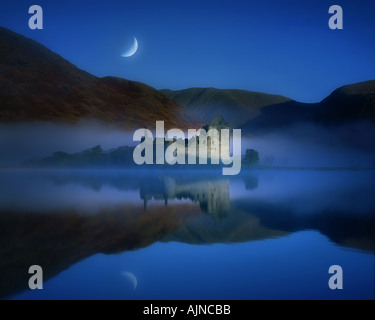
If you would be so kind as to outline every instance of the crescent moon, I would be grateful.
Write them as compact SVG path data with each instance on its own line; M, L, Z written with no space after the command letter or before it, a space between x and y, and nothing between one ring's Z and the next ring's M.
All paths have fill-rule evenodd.
M138 42L135 36L134 39L132 46L130 46L132 47L120 56L124 57L129 57L135 54L138 49Z
M138 283L138 281L136 277L133 273L125 271L126 272L122 272L122 275L126 278L132 283L134 291L137 287Z

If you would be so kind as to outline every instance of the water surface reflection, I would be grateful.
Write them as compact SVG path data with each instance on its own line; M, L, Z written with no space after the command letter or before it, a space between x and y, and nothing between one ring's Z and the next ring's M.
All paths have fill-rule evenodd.
M358 250L373 257L375 226L374 175L368 172L342 171L258 171L246 172L230 179L212 172L201 172L91 171L1 171L0 176L0 297L5 298L27 289L28 267L34 264L43 266L46 279L52 279L63 271L80 262L99 253L112 254L138 250L159 242L169 244L171 252L176 252L175 243L199 245L216 244L230 244L234 251L239 244L257 240L280 239L299 231L312 230L319 232L340 247ZM268 248L269 254L278 249L273 241ZM140 297L158 298L158 294Z

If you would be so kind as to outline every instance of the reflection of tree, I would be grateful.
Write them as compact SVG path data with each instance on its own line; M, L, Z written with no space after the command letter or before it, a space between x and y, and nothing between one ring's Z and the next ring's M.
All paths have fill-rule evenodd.
M230 188L229 179L211 180L206 180L194 182L178 181L171 177L166 177L162 179L151 179L142 184L140 190L140 196L144 201L146 209L147 203L150 199L160 200L164 200L166 205L168 204L168 200L179 199L189 199L200 204L200 207L209 214L216 218L223 218L229 214L230 202L229 192Z
M258 176L248 175L244 177L245 186L246 190L255 190L258 186Z
M147 179L141 175L137 175L132 173L117 171L88 171L82 171L64 172L54 171L50 173L47 172L43 177L58 186L63 186L71 184L79 185L99 192L104 186L109 186L120 191L139 190L140 181Z

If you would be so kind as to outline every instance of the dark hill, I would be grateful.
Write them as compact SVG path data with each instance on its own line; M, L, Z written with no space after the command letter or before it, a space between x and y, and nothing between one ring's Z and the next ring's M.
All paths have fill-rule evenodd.
M314 122L317 109L316 108L316 104L307 104L294 101L289 101L287 102L268 106L262 109L259 116L243 125L243 127L247 133L259 133L271 130L277 128L282 128L290 126L296 123L305 122Z
M338 123L349 122L359 120L368 120L375 124L375 80L372 80L344 86L337 89L333 92L319 104L320 109L317 114L317 120L326 123Z
M287 127L297 123L312 123L326 126L341 125L357 122L365 122L375 124L375 81L367 81L363 82L344 86L337 89L326 98L319 103L311 104L290 101L265 107L260 111L260 115L244 124L243 127L247 132L259 132L272 130L274 129Z
M0 28L0 121L4 122L15 121L54 121L74 123L81 119L96 119L104 122L115 123L127 128L154 126L156 120L164 120L167 127L191 128L192 124L183 115L184 109L176 103L155 89L141 83L113 77L98 78L78 68L69 62L37 42L4 28Z

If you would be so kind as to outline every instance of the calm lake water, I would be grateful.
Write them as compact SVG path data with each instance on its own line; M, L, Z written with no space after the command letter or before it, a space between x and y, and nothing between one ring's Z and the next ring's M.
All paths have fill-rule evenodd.
M218 172L164 171L50 171L4 171L0 172L0 298L5 299L374 299L375 171L288 171L276 170L242 171L240 175L229 178ZM44 290L28 290L28 270L31 265L41 265L44 273ZM331 290L328 285L329 275L328 270L331 265L340 265L343 270L343 290Z

